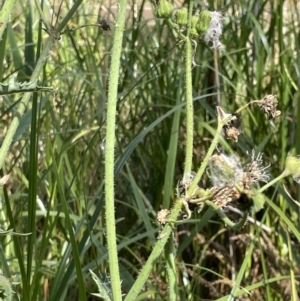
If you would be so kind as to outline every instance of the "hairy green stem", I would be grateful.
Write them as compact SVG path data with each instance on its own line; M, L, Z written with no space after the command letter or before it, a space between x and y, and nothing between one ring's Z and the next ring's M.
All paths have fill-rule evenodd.
M268 188L272 186L279 181L285 177L289 175L285 172L282 173L282 174L275 178L271 181L269 182L258 190L258 191L256 192L261 193L267 189Z
M176 301L177 295L176 271L175 257L174 242L173 234L171 234L168 241L167 242L165 250L166 266L167 273L168 277L169 299L169 301Z
M2 40L2 36L7 25L9 21L13 10L15 5L16 0L6 0L4 3L4 4L1 11L0 12L0 41Z
M161 254L165 245L167 242L169 237L172 232L172 226L169 222L164 228L160 234L157 242L153 250L146 263L143 267L139 275L131 289L127 295L124 301L133 301L137 300L137 296L142 289L149 276L150 273L153 268L154 264ZM183 203L183 199L178 199L173 207L168 220L172 220L176 221L181 210Z
M7 154L12 141L16 131L19 125L21 117L22 117L29 102L30 96L31 98L32 93L26 92L23 96L18 107L18 109L15 114L10 125L3 141L2 145L0 149L0 168L2 168ZM46 42L43 50L31 77L30 81L33 82L37 80L42 70L45 63L50 50L54 41L54 37L50 36Z
M206 201L205 204L210 207L214 209L219 216L226 225L234 230L238 230L242 228L245 224L247 220L249 214L248 212L244 212L244 213L240 220L236 223L232 222L222 210L222 209L218 207L218 205L210 201Z
M217 146L219 139L221 135L222 129L224 124L219 118L218 121L218 125L214 138L204 159L192 183L188 190L187 195L187 197L190 197L193 192L201 179L202 176L214 151Z
M189 37L189 33L191 25L192 12L193 8L193 1L190 1L189 8L188 28L187 37L185 41L185 77L186 107L186 137L187 135L186 144L186 152L184 170L185 175L192 171L193 147L194 118L193 100L192 89L192 43Z
M112 51L110 70L108 93L108 95L106 129L105 163L105 197L106 219L107 241L108 248L109 266L111 282L113 301L122 301L121 284L119 271L116 234L115 219L114 185L114 158L116 113L117 97L118 83L122 43L124 28L126 13L126 8L127 0L119 0L119 9L117 18Z
M192 91L192 46L191 41L188 37L185 42L186 50L186 106L186 137L187 135L186 142L186 151L184 171L185 174L190 173L192 170L193 148L193 142L194 120L193 100Z

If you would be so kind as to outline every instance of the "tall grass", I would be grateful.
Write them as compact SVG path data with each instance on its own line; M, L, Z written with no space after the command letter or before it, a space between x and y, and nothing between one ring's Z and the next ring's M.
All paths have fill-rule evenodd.
M190 171L197 172L215 141L214 154L236 154L245 165L250 162L252 150L263 153L264 166L269 165L270 181L283 173L287 156L300 154L299 133L300 116L298 112L300 76L300 18L298 1L192 1L174 1L175 8L189 8L192 15L205 9L221 11L225 17L221 41L226 47L224 51L213 50L202 38L195 38L188 44L181 38L188 33L174 30L173 23L154 16L155 4L148 1L127 1L126 13L115 3L107 1L82 1L19 2L6 0L1 11L0 41L1 117L1 138L0 161L2 177L9 174L9 181L2 184L0 263L4 278L0 277L0 298L10 301L8 279L13 291L11 300L195 300L299 300L299 187L292 177L287 177L263 191L265 205L262 210L249 216L247 224L241 229L232 229L224 224L228 215L236 223L243 212L233 208L220 217L212 207L206 206L199 214L196 209L189 220L183 220L187 213L178 189L183 178ZM215 108L220 105L225 112L233 113L252 100L257 100L271 94L277 95L281 115L270 122L254 103L239 114L241 133L237 141L215 138L221 128ZM211 169L203 169L199 186L204 189L212 187ZM162 208L174 210L166 225L159 225L156 215ZM122 43L120 59L112 55L118 33ZM107 114L113 101L115 105L115 131ZM126 16L125 29L119 30L117 19ZM119 61L120 65L113 81L110 77L114 66ZM193 102L193 111L188 111L185 104ZM113 215L116 221L107 219L108 210ZM172 219L178 217L182 224L174 224ZM192 58L186 57L190 45ZM191 87L186 87L187 78L191 80ZM107 20L110 31L101 21ZM185 191L187 198L194 191Z

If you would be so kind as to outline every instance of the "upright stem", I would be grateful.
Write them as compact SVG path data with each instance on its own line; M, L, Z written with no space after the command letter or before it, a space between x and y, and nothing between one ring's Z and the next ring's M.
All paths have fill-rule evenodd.
M175 254L174 241L173 234L171 234L169 238L165 247L165 251L166 267L168 277L169 297L169 301L176 301L177 295L176 269Z
M219 68L218 57L219 57L217 49L214 49L214 58L215 76L215 84L217 92L217 102L218 106L222 106L221 99L220 85Z
M122 301L121 284L119 272L116 233L115 220L114 186L114 156L115 134L116 111L118 83L123 34L126 14L126 8L127 0L119 0L119 10L117 18L112 51L110 70L108 94L106 130L105 164L105 196L106 218L107 241L108 249L109 266L113 301Z
M191 66L192 58L192 46L191 41L188 37L185 44L186 46L186 103L186 133L187 137L186 144L186 151L184 171L185 174L190 173L192 170L193 143L194 120L193 100L192 91L192 70Z
M137 297L140 291L142 290L143 286L148 279L150 273L153 268L155 261L160 257L164 247L167 242L172 231L172 224L168 223L164 228L160 234L157 242L146 263L143 267L138 277L134 283L124 301L133 301L137 300ZM171 213L169 217L170 220L174 220L176 221L180 212L182 207L183 201L182 199L178 199L172 209Z
M185 56L186 62L185 71L186 79L185 77L186 84L185 89L186 87L186 133L187 137L186 144L186 151L184 171L185 174L190 173L192 170L193 146L193 142L194 120L193 99L192 90L192 43L189 36L189 30L190 32L192 14L193 6L193 1L190 1L189 8L189 22L187 36L185 42Z
M214 151L217 146L222 131L223 125L223 124L218 117L218 125L214 138L204 159L190 187L187 193L187 197L191 196L197 185L201 179L202 176Z

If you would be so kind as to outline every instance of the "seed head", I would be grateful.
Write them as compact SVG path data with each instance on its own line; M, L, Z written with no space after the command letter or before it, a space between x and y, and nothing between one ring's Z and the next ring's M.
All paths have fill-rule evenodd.
M228 203L230 203L236 200L240 197L241 194L240 193L237 189L236 187L228 185L221 188L214 187L211 189L212 195L212 202L213 202L219 206L221 208L226 207Z
M238 140L238 136L240 135L241 131L237 128L238 120L237 113L229 114L224 112L224 110L219 106L217 106L217 113L220 120L224 122L226 118L227 121L229 117L230 119L223 127L224 133L226 138L229 139L234 139L236 143Z
M254 150L252 153L251 162L246 166L245 171L248 174L250 181L247 186L256 185L260 182L265 182L266 184L269 180L269 175L266 171L266 169L270 166L264 167L262 165L263 161L262 160L262 154L258 153L256 157Z
M264 98L259 101L259 106L261 110L265 113L268 118L268 120L274 119L281 114L281 111L277 110L278 100L277 102L277 97L274 95L266 95Z
M162 223L162 225L166 223L170 214L170 210L166 209L164 209L160 210L157 214L157 220L161 225Z
M214 155L210 158L209 167L212 182L215 187L223 187L227 185L233 186L240 183L243 178L243 170L240 163L238 156L230 156L223 154L219 155Z
M221 13L214 11L215 12L211 12L211 17L210 21L209 26L204 36L204 40L207 42L211 42L212 44L212 48L215 49L223 49L226 47L220 42L220 38L222 34L223 28L223 19L224 19Z
M262 154L255 155L255 152L252 152L251 162L244 167L243 168L238 157L233 155L229 156L224 154L218 155L213 155L210 160L209 164L209 168L212 182L214 187L222 187L227 186L238 187L243 190L244 189L249 189L253 186L255 186L260 182L269 182L269 175L266 171L267 167L262 166ZM299 172L299 178L300 176L300 170Z

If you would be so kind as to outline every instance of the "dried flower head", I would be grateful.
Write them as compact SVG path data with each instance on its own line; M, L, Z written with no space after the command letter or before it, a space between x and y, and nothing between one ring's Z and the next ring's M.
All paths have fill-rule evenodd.
M259 152L256 156L254 151L252 151L251 162L245 167L246 171L245 172L249 175L250 179L250 185L246 186L255 185L259 183L257 182L263 182L267 183L269 180L269 175L266 171L266 169L270 166L264 167L262 165L263 161L262 158L262 154L260 153Z
M212 48L215 49L222 49L222 50L226 47L220 42L220 38L222 34L223 28L223 22L224 18L222 14L218 12L214 11L215 12L211 12L211 17L209 27L206 32L204 36L204 40L207 42L211 42L212 44Z
M227 204L232 202L238 199L241 195L241 194L236 187L228 185L221 188L214 187L211 189L212 195L212 202L213 202L219 206L221 208L223 208L227 206Z
M211 156L209 166L211 177L213 184L213 188L211 189L213 202L217 204L221 208L226 207L228 203L235 202L239 202L243 195L248 197L245 199L252 199L253 194L253 186L257 185L259 181L265 182L269 182L269 176L266 170L269 167L262 167L262 157L261 153L255 155L255 152L252 152L251 162L243 168L237 156L229 156L224 154ZM253 206L253 201L251 202L247 201L246 204L243 204L244 208L249 208Z
M221 121L223 121L226 119L230 118L228 122L223 126L224 133L226 138L229 139L234 139L236 143L238 140L238 136L239 136L241 132L238 128L238 117L237 113L229 114L224 112L224 110L219 106L217 106L217 114Z
M236 184L240 185L240 183L243 178L243 170L238 157L233 155L229 156L224 154L214 155L210 158L209 164L209 168L212 182L215 187L223 187L228 185L233 186Z
M238 142L238 136L240 135L241 131L237 128L232 125L228 126L227 124L225 127L224 125L224 129L225 137L228 139L232 139L236 142Z
M259 106L262 111L267 115L268 119L269 120L274 119L280 115L281 113L281 111L277 110L278 101L276 96L274 95L266 95L263 99L259 101Z
M170 210L166 209L164 209L160 210L157 214L157 220L160 224L164 225L167 221L170 214Z
M266 167L262 166L262 154L258 152L257 156L253 150L251 158L251 162L243 168L237 156L228 156L224 154L219 155L215 155L211 157L209 166L212 180L214 186L217 187L227 186L229 185L233 186L237 185L242 189L249 189L251 186L256 185L260 182L265 182L265 183L269 181L269 174L265 171L269 166Z

